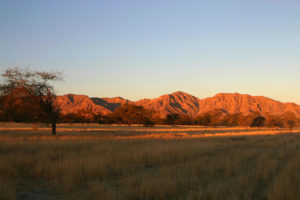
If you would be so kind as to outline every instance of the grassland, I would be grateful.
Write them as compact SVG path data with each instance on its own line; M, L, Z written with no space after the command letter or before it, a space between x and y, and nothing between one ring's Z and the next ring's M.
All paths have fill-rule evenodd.
M149 128L139 127L85 125L59 125L57 137L47 136L49 132L48 127L40 127L30 124L0 124L0 199L137 199L253 199L299 199L300 193L300 135L296 129L291 134L286 130L237 128L173 127L155 127Z

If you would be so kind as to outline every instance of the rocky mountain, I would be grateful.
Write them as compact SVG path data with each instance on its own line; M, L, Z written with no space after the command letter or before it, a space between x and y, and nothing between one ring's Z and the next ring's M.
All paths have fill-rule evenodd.
M105 115L111 113L111 110L106 107L99 104L97 104L90 98L88 96L82 95L66 94L68 95L59 96L57 97L56 102L60 107L62 114L77 113L101 113Z
M300 117L300 106L296 104L292 103L283 103L261 96L251 96L246 94L232 93L221 93L209 98L202 99L198 99L198 98L183 92L177 92L170 94L166 95L153 99L149 99L141 100L134 103L141 105L148 109L152 109L159 112L162 116L171 113L186 114L191 116L195 116L209 112L213 110L220 109L226 113L233 114L240 113L244 115L248 115L252 113L257 112L264 116L269 115L281 115L288 112L294 113L296 117Z
M156 111L163 117L168 114L176 113L177 114L183 114L193 116L200 112L199 109L199 104L200 100L196 97L180 91L170 94L164 95L154 99L143 99L136 102L134 104L142 106L146 109L148 109Z
M281 115L287 112L292 112L298 117L300 117L300 106L295 104L287 103L283 103L261 96L252 96L245 94L233 93L235 94L227 93L221 93L211 97L200 100L199 105L200 109L198 114L204 113L214 109L222 109L231 114L238 113L242 113L243 115L247 115L254 112L258 112L262 115L272 114L270 115Z
M124 99L120 97L110 98L90 98L87 96L70 94L62 96L58 96L57 101L61 108L63 114L75 112L83 112L99 113L106 115L114 111L115 109L123 104L130 103L142 106L147 109L150 109L156 111L160 117L164 117L168 114L174 113L195 116L209 112L217 109L222 110L226 113L233 114L240 113L244 115L248 115L254 112L257 112L264 116L269 115L281 115L290 112L296 115L295 116L300 118L300 106L293 103L284 103L261 96L253 96L245 94L233 93L221 93L209 98L201 99L181 91L170 94L166 94L154 99L143 99L135 102Z
M134 103L130 101L122 98L123 97L106 98L101 98L93 97L95 98L91 98L91 99L95 104L106 108L110 111L113 112L116 108L121 106L123 104L130 103Z

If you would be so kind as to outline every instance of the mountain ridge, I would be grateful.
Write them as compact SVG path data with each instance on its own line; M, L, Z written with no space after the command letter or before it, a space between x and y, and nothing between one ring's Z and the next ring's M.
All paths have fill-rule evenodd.
M193 117L218 109L221 109L230 114L235 114L240 113L244 115L248 115L255 112L259 113L264 116L269 115L281 115L288 112L293 113L296 117L300 118L300 105L290 102L285 103L262 96L252 96L248 94L232 93L219 93L211 97L200 99L197 97L181 91L177 91L169 94L165 94L153 99L144 99L133 101L119 97L106 98L93 97L91 98L85 95L65 94L67 95L57 96L57 102L61 109L63 114L78 112L83 112L100 113L103 115L107 115L113 112L117 108L124 104L129 103L140 106L142 106L146 109L157 111L159 117L164 117L168 114L174 114L187 115Z

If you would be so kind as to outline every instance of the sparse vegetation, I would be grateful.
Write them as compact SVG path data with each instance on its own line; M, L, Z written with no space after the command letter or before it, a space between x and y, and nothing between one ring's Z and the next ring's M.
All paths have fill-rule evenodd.
M43 129L30 130L31 125L28 125L28 130L0 130L0 137L3 138L9 134L13 138L21 138L23 139L0 140L0 199L29 199L38 198L45 199L49 198L60 199L273 199L297 199L300 195L299 191L300 177L300 135L295 130L293 134L283 134L268 136L246 136L242 134L256 129L238 128L162 127L147 128L139 127L102 127L103 131L96 131L96 125L74 125L71 133L59 127L57 137L47 136L49 140L42 140ZM189 133L189 137L175 137L171 139L129 139L113 139L119 135L135 135L146 134L146 132L156 134L177 134L183 132ZM226 134L235 130L241 135L235 136L204 138L191 138L196 132L205 133L211 131ZM96 135L111 134L112 139L101 139ZM36 140L28 140L24 136L32 136L37 135ZM59 137L71 135L65 140L59 140ZM75 140L70 137L73 135L83 137ZM92 130L83 131L84 126ZM91 135L90 139L83 139L87 135ZM75 129L82 130L76 133ZM262 130L267 131L272 129Z
M252 127L287 128L291 130L296 127L299 127L300 121L294 114L290 113L280 116L276 116L272 115L262 116L258 113L253 113L245 116L240 113L234 114L230 114L226 113L219 109L214 111L197 116L193 117L187 115L171 114L167 114L165 118L158 118L156 113L154 111L150 111L139 106L129 105L131 106L125 105L124 106L117 108L116 111L109 115L104 116L100 115L95 115L92 113L81 112L77 113L71 113L61 116L59 120L60 123L88 123L111 124L139 124L147 126L160 125L166 124L169 125L190 125L213 126L224 126L231 127L235 126Z
M143 108L142 106L138 106L131 104L124 104L124 105L116 109L110 116L112 122L117 123L123 123L128 124L129 127L131 124L135 124L152 125L153 123L151 119L152 119L152 112Z
M257 116L257 118L256 116L251 124L251 127L263 127L265 123L266 119L265 117L261 116Z
M178 124L178 122L180 118L181 117L177 114L167 114L165 120L166 124L173 125L175 125L175 123Z

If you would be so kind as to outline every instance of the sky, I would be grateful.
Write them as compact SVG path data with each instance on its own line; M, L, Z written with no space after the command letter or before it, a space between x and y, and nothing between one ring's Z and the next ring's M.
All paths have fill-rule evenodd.
M55 83L56 90L59 95L68 93L83 94L93 97L109 97L120 96L132 100L157 97L164 94L180 90L201 98L209 97L221 92L228 93L236 92L245 94L266 96L280 101L300 103L300 1L284 0L251 0L247 1L201 0L194 1L186 0L110 0L104 1L80 0L6 0L0 0L0 72L10 67L28 67L39 70L64 72L64 82Z

